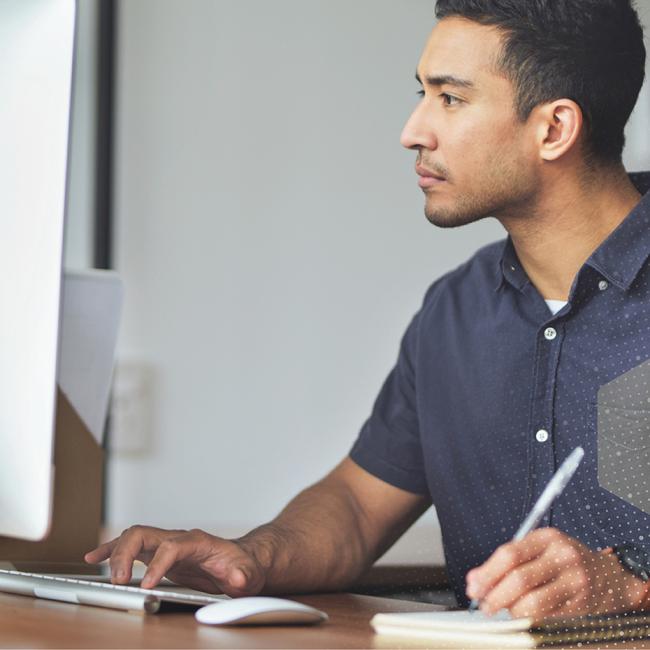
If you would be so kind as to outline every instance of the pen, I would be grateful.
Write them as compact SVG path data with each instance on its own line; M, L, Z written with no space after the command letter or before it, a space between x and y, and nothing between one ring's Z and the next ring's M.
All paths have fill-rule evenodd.
M513 538L513 541L520 541L537 526L540 521L549 509L556 498L561 495L573 476L579 465L584 455L584 451L582 447L576 447L560 466L545 488L528 515L519 528ZM474 611L478 609L480 602L476 599L472 599L469 607L469 611Z

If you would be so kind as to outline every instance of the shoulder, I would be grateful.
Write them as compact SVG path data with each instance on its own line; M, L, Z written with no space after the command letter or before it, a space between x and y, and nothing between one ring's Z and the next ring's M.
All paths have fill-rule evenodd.
M506 240L505 238L487 245L478 250L474 255L461 265L437 279L428 289L425 295L421 311L424 317L443 304L450 301L459 307L466 305L476 304L477 300L482 301L494 295L501 279L501 272L500 265Z

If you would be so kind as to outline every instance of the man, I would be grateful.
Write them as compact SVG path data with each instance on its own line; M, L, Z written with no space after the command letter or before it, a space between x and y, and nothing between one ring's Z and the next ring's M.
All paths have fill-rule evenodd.
M231 596L345 589L433 503L442 527L449 576L461 605L476 597L488 614L507 607L514 615L568 615L646 607L645 552L650 537L646 447L650 444L650 214L649 177L628 178L621 162L623 131L643 83L645 52L637 15L626 0L438 0L438 19L416 70L423 96L403 131L402 144L417 153L416 169L425 198L427 219L440 227L454 227L494 215L503 224L510 237L479 251L470 261L432 284L403 339L398 360L350 454L329 475L296 497L275 520L236 540L224 540L200 531L168 531L136 526L86 556L91 563L110 558L114 583L127 582L135 558L149 564L142 586L152 587L164 576L205 591L222 590ZM554 504L540 528L519 542L508 542L561 461L579 444L586 456L569 487Z

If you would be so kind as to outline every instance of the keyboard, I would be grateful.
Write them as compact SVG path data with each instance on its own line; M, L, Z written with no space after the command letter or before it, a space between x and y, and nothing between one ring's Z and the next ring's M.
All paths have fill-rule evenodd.
M115 585L107 581L95 580L49 574L43 574L0 569L0 592L5 592L78 604L98 606L131 611L139 611L147 613L156 613L164 602L201 606L230 599L228 596L210 594L172 585L148 589L127 585Z

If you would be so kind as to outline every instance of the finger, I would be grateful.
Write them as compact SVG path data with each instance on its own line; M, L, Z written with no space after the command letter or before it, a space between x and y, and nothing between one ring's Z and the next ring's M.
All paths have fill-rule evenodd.
M484 564L470 571L467 575L467 595L471 598L481 599L507 574L521 564L528 562L538 557L542 554L549 543L558 533L552 529L539 529L529 534L522 541L513 541L500 546L488 559Z
M260 592L264 585L264 577L256 561L248 551L235 541L218 538L218 542L210 545L211 551L201 563L201 569L213 579L214 585L228 595L235 597L255 594Z
M561 571L557 564L551 561L543 555L534 560L520 565L511 571L485 595L481 603L481 610L487 614L492 614L504 609L509 609L527 594L537 589L542 585L558 577Z
M165 574L165 577L174 583L200 591L208 593L223 593L223 590L219 588L209 575L199 572L194 568L188 571L187 568L176 568L183 566L177 564Z
M551 616L573 616L586 613L586 605L584 573L576 570L561 572L557 578L536 589L530 591L523 596L509 608L513 617L531 617L536 621Z
M118 584L126 584L131 580L133 563L142 553L158 546L160 542L160 530L143 526L133 526L125 531L120 537L117 542L110 557L111 575L112 582Z
M102 544L96 548L88 552L84 556L84 560L88 563L92 563L92 564L101 562L109 558L119 539L120 538L115 538L107 542Z
M164 540L157 548L150 562L141 582L141 586L145 588L151 588L157 585L167 573L171 570L174 565L187 559L196 553L196 544L186 536L180 537Z
M180 536L163 541L158 548L148 567L140 586L150 588L159 583L162 578L183 571L183 565L193 567L190 572L193 583L197 578L210 580L210 588L205 591L222 591L232 596L245 595L251 579L250 570L240 558L234 557L231 551L235 549L231 543L207 535L201 531L194 531ZM185 568L183 582L188 583L188 572ZM221 544L225 545L223 549L219 548Z

